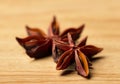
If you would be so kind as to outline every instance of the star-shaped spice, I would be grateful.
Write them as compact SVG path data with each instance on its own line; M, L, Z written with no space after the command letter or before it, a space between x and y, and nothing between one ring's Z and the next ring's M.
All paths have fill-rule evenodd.
M75 69L77 70L78 74L82 75L83 77L87 77L89 74L89 66L91 66L90 61L89 59L93 56L97 54L98 53L104 49L100 48L99 48L95 46L91 45L86 45L87 37L86 37L77 45L75 45L73 40L69 32L68 34L68 43L58 40L55 41L55 46L56 46L58 50L62 50L62 52L59 57L57 63L56 69L58 70L62 70L68 67L71 63L75 62Z
M59 25L57 21L56 22L56 17L54 17L52 22L48 30L48 35L45 34L41 29L35 28L31 28L27 26L26 25L27 34L28 32L28 37L24 38L20 38L16 37L16 39L21 46L26 50L26 52L28 55L29 56L33 58L38 58L46 56L51 54L53 50L53 57L55 61L56 57L56 56L54 52L55 47L54 42L54 40L60 40L66 42L68 41L67 37L67 33L69 32L73 38L74 41L76 41L79 37L82 31L83 31L84 25L83 25L78 28L69 28L62 33L60 35Z

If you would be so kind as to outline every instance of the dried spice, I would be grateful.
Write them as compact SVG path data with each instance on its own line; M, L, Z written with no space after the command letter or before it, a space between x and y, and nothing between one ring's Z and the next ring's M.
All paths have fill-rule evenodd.
M59 49L63 51L65 51L61 53L61 56L59 56L57 63L56 69L58 70L62 70L68 67L71 63L75 62L75 66L76 64L75 69L77 70L78 74L82 75L83 77L87 77L89 74L89 68L91 65L91 63L89 59L90 58L104 49L100 48L99 48L95 46L91 45L86 45L87 37L86 37L77 45L76 46L70 34L68 32L68 43L62 42L64 41L56 40L55 43L57 47L59 51Z
M28 55L29 56L33 58L38 58L43 57L48 55L52 55L51 54L53 50L53 57L56 62L56 54L54 52L55 47L54 42L54 40L60 40L66 42L67 42L67 33L69 32L74 39L72 40L76 41L79 37L82 31L83 31L84 25L83 25L78 28L69 28L62 33L60 35L59 25L57 21L56 22L56 17L54 17L52 22L48 30L48 35L47 35L41 30L37 28L31 28L27 26L26 25L27 34L28 32L28 37L24 38L20 38L16 37L16 39L21 46L26 50L26 52Z
M80 36L84 28L84 25L81 25L81 26L77 28L72 28L74 27L69 28L62 33L60 35L60 28L58 22L56 21L56 17L53 17L53 21L51 23L49 28L48 29L48 35L44 33L41 29L35 28L31 28L27 26L26 25L26 30L28 34L28 37L24 38L20 38L16 37L16 39L21 46L26 50L27 55L33 58L39 58L47 56L52 54L53 58L57 65L56 68L57 70L61 70L65 69L70 65L73 63L75 63L75 70L79 73L77 74L84 76L82 77L87 77L89 74L89 70L91 67L92 66L91 61L92 57L103 50L103 48L99 48L93 45L86 45L87 37L86 37L80 41L81 42L77 45L76 46L76 41Z

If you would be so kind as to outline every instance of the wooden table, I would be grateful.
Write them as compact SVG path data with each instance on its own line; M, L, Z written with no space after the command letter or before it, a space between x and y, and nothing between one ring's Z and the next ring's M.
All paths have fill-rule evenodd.
M120 84L120 0L47 0L1 0L0 3L0 84L30 84L34 83L43 84L115 84ZM53 61L52 57L51 56L41 59L35 61L35 60L28 57L25 53L24 49L16 42L15 38L16 36L21 37L26 37L27 35L25 29L25 25L29 25L31 27L38 27L40 28L47 33L47 30L54 15L56 15L61 27L61 31L62 31L67 28L73 26L73 27L77 27L84 23L86 26L84 32L82 33L82 37L88 35L88 40L87 44L93 44L97 46L105 48L104 49L104 51L94 57L101 58L93 62L93 67L95 68L91 70L91 75L92 75L90 79L86 79L78 75L77 76L77 72L73 72L69 74L63 75L64 71L58 71L55 69L56 65Z

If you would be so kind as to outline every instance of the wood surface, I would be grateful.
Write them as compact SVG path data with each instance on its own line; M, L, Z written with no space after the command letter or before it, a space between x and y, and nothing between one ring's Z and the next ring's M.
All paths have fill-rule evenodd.
M36 84L34 83L43 84L120 84L120 0L0 0L0 84ZM86 25L81 37L82 38L87 35L89 36L87 44L93 44L100 47L102 47L105 49L100 53L95 56L96 60L93 61L93 68L95 68L91 70L91 75L90 79L87 79L82 77L78 75L76 71L71 72L68 74L64 72L66 71L60 71L56 70L56 65L53 61L52 57L51 56L36 60L29 58L25 53L24 49L20 46L19 45L15 39L16 36L21 37L26 37L27 35L25 30L25 26L27 25L31 27L36 27L40 28L46 33L52 19L55 14L59 22L61 28L61 32L64 30L69 27L77 27L81 25L81 24L85 24Z

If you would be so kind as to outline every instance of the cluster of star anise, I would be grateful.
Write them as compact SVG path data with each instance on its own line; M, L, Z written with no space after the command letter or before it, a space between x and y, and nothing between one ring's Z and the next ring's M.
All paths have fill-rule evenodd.
M84 28L84 25L81 25L81 26L77 28L72 28L74 27L69 28L62 33L60 35L59 25L57 21L56 22L56 17L54 17L52 22L48 30L48 35L47 35L41 30L37 28L31 28L27 26L26 25L27 34L28 32L28 37L24 38L20 38L16 37L16 39L21 46L26 50L26 52L28 55L29 56L36 59L39 58L53 54L52 55L54 60L57 65L56 68L57 70L61 70L65 69L70 65L73 63L75 63L75 69L78 73L79 74L85 77L87 77L89 74L89 69L91 66L91 64L90 59L95 55L104 49L100 48L99 48L95 46L91 45L86 45L87 37L86 37L83 39L81 41L78 45L75 44L77 39L79 38Z

